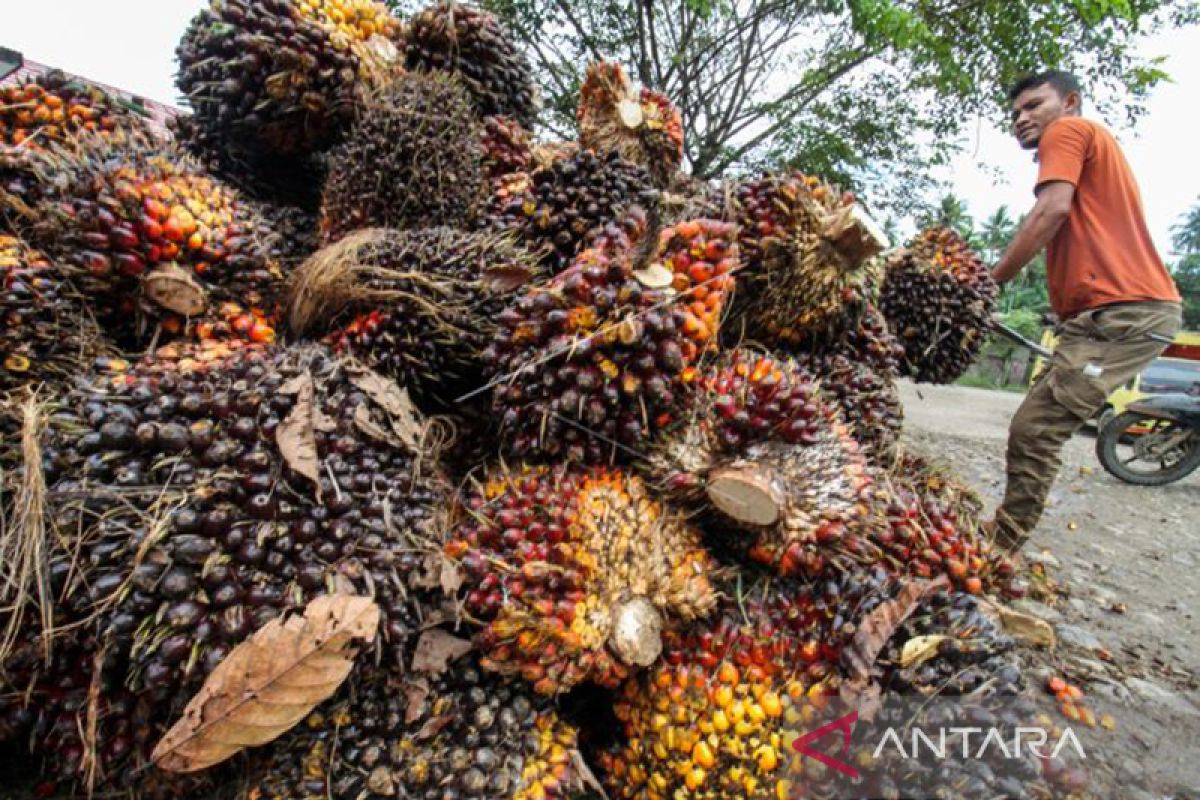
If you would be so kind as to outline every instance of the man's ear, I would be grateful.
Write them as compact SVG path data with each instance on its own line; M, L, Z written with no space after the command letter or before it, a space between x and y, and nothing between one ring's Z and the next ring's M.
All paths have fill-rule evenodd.
M1069 115L1080 115L1082 108L1082 98L1080 93L1076 91L1070 91L1064 99L1064 105L1065 113Z

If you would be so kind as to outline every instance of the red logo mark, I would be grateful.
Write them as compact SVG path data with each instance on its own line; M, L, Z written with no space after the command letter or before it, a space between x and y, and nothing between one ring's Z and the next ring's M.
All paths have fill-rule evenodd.
M802 755L811 757L828 767L835 770L855 780L859 780L859 771L854 767L809 745L834 731L840 731L842 735L842 758L846 758L849 752L853 727L858 718L857 710L845 715L795 739L792 748Z

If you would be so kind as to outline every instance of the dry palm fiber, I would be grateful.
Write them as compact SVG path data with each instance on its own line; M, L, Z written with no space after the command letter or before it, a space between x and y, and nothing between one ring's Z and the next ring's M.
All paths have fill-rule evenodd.
M91 83L70 78L60 70L52 70L39 76L0 87L0 145L36 148L67 140L80 132L92 133L108 139L121 139L131 136L148 136L148 130L143 117L133 107Z
M599 61L590 65L581 89L577 117L580 146L602 152L615 151L627 160L647 168L659 186L667 186L682 162L684 142L681 114L664 95L647 89L636 90L622 67L612 62Z
M476 636L484 668L524 678L540 694L558 694L586 681L609 687L658 658L663 627L704 615L716 601L708 576L717 569L700 544L698 532L652 498L642 481L618 469L563 467L496 468L487 472L463 499L445 552L461 563L465 581L464 609L485 626Z
M326 242L331 242L356 229L370 227L410 228L427 226L431 223L462 228L473 222L484 198L482 129L458 80L454 75L409 73L399 76L364 99L357 109L355 123L345 141L332 152L322 198L321 229Z
M730 217L739 225L746 270L736 312L743 319L746 330L770 346L797 347L841 335L851 324L878 287L879 262L873 258L887 245L850 194L843 194L818 179L798 173L768 174L739 186L731 202Z
M517 288L535 278L540 271L533 257L504 234L468 233L444 227L420 230L399 231L376 228L358 231L321 250L296 273L292 287L289 323L294 334L326 334L339 350L349 353L408 388L418 400L444 407L485 383L482 352L501 331L497 317L515 295Z
M275 238L251 204L173 150L139 144L119 145L77 138L71 145L60 147L33 162L30 169L44 194L24 222L31 240L44 249L75 288L88 297L106 330L129 345L145 344L158 321L171 314L198 319L224 301L235 301L269 319L277 313L284 276L271 251ZM5 195L11 208L20 201Z
M410 20L406 38L405 66L411 71L446 71L456 73L464 83L480 116L501 115L509 117L526 127L533 127L540 105L538 93L528 61L511 39L493 14L477 7L451 2L440 2L421 11Z
M104 655L96 669L87 658L85 681L80 662L46 662L34 628L28 628L31 639L2 665L17 694L5 696L3 717L32 725L32 746L69 779L90 759L114 785L122 785L121 765L140 761L206 676L235 645L281 613L302 607L313 596L343 587L375 597L385 617L374 658L395 665L418 626L410 599L414 577L438 545L430 540L446 496L429 438L431 430L392 383L338 359L325 348L308 344L290 349L212 342L198 346L172 346L134 367L92 375L62 400L42 444L47 519L63 541L49 556L49 586L55 598L55 633ZM57 692L55 685L91 687L94 674L104 712L97 746L85 747L79 736L84 712L76 692Z
M950 383L962 375L974 361L991 326L990 318L998 295L998 288L984 264L961 236L947 228L932 228L921 232L907 247L890 256L879 305L893 332L903 344L905 351L904 372L918 382Z
M510 682L481 670L476 655L470 654L452 661L445 669L431 674L365 670L335 700L324 705L253 761L244 797L265 800L361 800L372 798L457 798L461 800L566 800L577 796L580 780L575 728L561 718L551 700L534 694L522 682Z
M74 291L51 261L16 237L0 234L0 393L22 386L67 380L104 351L108 346L82 295Z
M658 195L645 169L623 159L615 152L601 156L588 149L554 160L526 175L514 173L493 187L487 221L489 227L515 231L556 271L564 268L608 225L637 210L653 216L657 212Z
M263 155L304 156L330 147L346 129L359 90L391 75L398 60L402 29L383 4L366 0L223 0L211 4L194 18L177 49L177 85L194 112L198 134L211 142L236 143L235 149Z
M517 456L543 455L595 462L637 456L658 430L672 422L703 354L714 347L726 299L733 290L739 259L732 225L707 219L690 221L653 233L639 215L619 226L610 224L596 243L547 284L530 287L498 318L503 332L483 354L494 375L489 383L506 447Z

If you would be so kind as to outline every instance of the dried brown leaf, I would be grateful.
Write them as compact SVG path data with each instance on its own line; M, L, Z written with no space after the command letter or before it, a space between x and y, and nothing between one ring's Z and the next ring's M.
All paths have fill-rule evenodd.
M901 653L900 661L901 667L905 668L922 663L936 656L941 642L947 640L948 636L940 634L920 636L914 637L905 643Z
M529 282L534 276L534 272L527 267L514 264L500 266L493 266L484 270L480 280L486 290L498 293L512 292Z
M424 430L420 421L420 414L413 403L406 389L373 371L364 369L350 373L350 381L386 411L390 417L392 431L396 434L404 445L414 452L419 452Z
M186 317L197 316L207 308L207 294L188 272L172 263L155 269L144 277L142 283L143 292L146 297L163 308Z
M315 706L332 695L350 674L355 653L350 647L351 640L370 640L378 627L381 611L371 598L342 594L321 596L308 603L303 616L274 619L237 647L214 669L173 727L160 739L151 758L162 769L174 772L191 772L213 766L247 747L269 743L304 718Z
M428 682L423 677L409 681L405 681L404 690L406 700L405 723L410 724L420 718L424 704L432 690Z
M288 416L280 423L276 431L276 441L282 456L291 469L310 480L319 488L320 466L315 435L317 429L314 398L315 392L311 375L306 372L296 379L296 402Z
M418 640L412 660L411 669L415 672L423 672L436 675L444 671L449 663L461 657L472 649L471 642L458 638L443 630L434 628L425 631Z
M943 575L932 580L905 582L895 597L881 604L864 619L850 644L844 649L843 660L848 668L852 679L868 680L878 655L899 626L911 615L925 597L935 591L948 585L947 578Z

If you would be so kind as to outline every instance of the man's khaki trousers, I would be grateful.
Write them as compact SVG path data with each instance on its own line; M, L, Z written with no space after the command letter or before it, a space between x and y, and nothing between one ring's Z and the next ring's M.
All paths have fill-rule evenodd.
M1039 522L1050 489L1061 466L1061 450L1066 441L1103 406L1109 394L1132 379L1166 347L1148 337L1150 333L1173 338L1181 326L1181 305L1168 302L1138 302L1109 305L1086 311L1062 323L1057 330L1059 341L1048 368L1037 379L1011 422L1007 453L1007 485L1004 499L996 515L996 543L1011 550L1022 545Z

